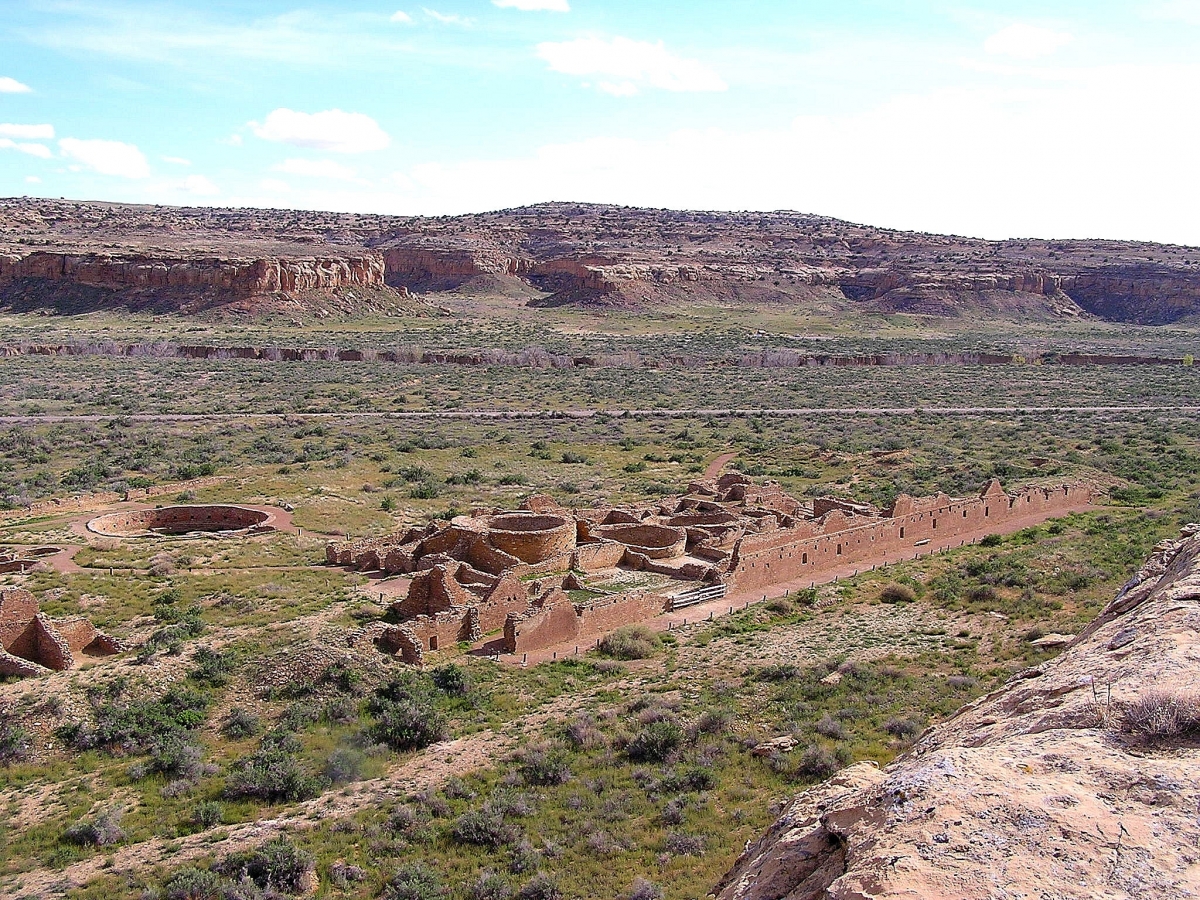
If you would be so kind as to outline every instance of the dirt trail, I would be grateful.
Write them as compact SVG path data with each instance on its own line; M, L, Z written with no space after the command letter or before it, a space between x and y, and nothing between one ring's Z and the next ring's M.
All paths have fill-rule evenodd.
M722 454L710 463L706 469L704 475L705 479L714 479L718 477L728 463L738 456L737 451L731 451Z

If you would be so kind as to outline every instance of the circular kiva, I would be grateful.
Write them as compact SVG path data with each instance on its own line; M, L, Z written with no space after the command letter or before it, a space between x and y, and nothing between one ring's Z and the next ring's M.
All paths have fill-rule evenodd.
M273 516L268 512L246 507L227 505L188 505L129 511L107 514L87 522L87 528L97 534L113 537L172 536L198 533L217 534L235 534L260 533L274 530L272 524Z
M682 555L686 547L686 532L680 528L658 525L643 524L639 525L621 525L603 526L595 531L599 536L625 545L631 550L653 559L669 559Z
M558 515L526 513L502 513L489 518L486 523L488 539L492 546L528 564L540 563L576 547L576 526L574 522Z

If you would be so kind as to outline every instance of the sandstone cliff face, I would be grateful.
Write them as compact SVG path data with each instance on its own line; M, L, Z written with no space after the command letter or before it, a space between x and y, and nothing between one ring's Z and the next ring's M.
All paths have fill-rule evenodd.
M716 890L722 900L886 900L969 900L990 898L1135 898L1151 900L1200 896L1200 666L1200 528L1189 526L1183 540L1165 543L1124 591L1060 657L1014 678L1002 689L964 708L951 720L928 731L911 751L882 770L860 763L799 797L773 827L749 848Z
M23 256L11 254L0 255L0 283L24 279L63 281L113 290L136 289L191 289L220 291L238 298L277 292L294 292L360 286L382 286L384 282L384 260L377 256L253 259L185 259L146 255L121 256L36 252Z
M690 212L562 203L455 217L423 218L292 211L150 207L14 198L0 201L0 306L9 298L3 285L29 281L38 301L79 290L168 296L172 292L217 292L242 298L280 293L392 287L423 292L469 288L500 291L548 306L567 304L633 308L688 303L810 305L824 312L856 311L1047 320L1090 315L1113 321L1158 324L1200 318L1200 249L1117 241L996 241L885 230L795 212L739 213ZM93 294L96 305L108 295Z

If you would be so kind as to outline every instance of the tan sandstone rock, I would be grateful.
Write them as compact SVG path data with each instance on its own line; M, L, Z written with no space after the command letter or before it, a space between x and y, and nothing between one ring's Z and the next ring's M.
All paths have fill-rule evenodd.
M1022 674L925 734L916 747L881 771L861 763L800 796L765 835L750 847L714 892L723 900L955 900L1136 898L1150 900L1200 897L1200 669L1200 537L1189 529L1184 540L1161 544L1143 570L1060 657ZM1136 717L1138 709L1163 707L1163 697L1176 701L1160 728Z

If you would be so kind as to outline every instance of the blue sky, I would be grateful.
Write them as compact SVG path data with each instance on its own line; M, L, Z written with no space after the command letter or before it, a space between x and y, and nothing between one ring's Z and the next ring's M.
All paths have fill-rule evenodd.
M550 199L707 209L795 209L886 226L987 236L1110 237L1200 243L1200 0L962 3L927 0L754 0L680 3L625 0L435 0L345 3L211 0L0 0L0 194L201 205L242 205L435 214L481 211Z

